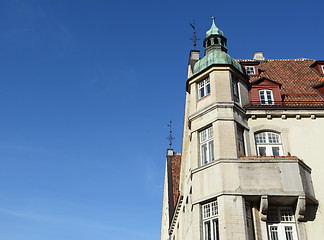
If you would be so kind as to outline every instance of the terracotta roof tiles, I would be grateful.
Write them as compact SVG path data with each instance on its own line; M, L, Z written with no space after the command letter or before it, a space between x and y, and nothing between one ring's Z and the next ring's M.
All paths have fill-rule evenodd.
M264 61L260 61L258 65L259 75L251 75L249 79L250 83L262 77L268 78L282 84L281 90L281 94L284 98L285 101L324 101L324 97L319 94L313 87L314 86L324 83L324 76L318 73L311 65L317 61L309 59L301 58L299 59L271 59ZM238 60L241 64L254 62L258 63L258 61L246 60Z

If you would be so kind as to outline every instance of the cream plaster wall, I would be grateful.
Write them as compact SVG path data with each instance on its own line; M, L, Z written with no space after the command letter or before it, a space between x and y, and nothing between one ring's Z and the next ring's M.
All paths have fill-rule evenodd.
M164 185L163 198L162 216L161 227L161 240L168 240L169 234L168 235L169 223L169 219L168 212L169 214L168 201L168 190L167 171L167 162L166 160L165 171Z
M249 119L248 124L250 128L250 139L253 144L253 150L252 154L256 155L255 150L253 132L260 130L275 130L283 133L282 139L283 143L283 150L286 155L289 151L292 156L296 156L303 160L312 170L311 175L315 192L316 199L320 202L317 210L316 219L313 221L309 221L306 223L307 239L322 239L324 235L324 170L324 117L318 117L314 119L302 116L301 119L291 118L284 119L280 118L275 118L269 119L263 118Z

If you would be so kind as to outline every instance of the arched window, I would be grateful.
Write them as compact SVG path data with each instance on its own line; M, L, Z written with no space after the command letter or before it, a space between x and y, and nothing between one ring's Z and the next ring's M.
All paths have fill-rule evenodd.
M261 105L273 105L274 103L273 97L272 90L268 90L262 89L264 90L259 90L259 94Z
M255 140L257 152L258 156L281 156L283 155L281 138L279 134L272 132L260 132L256 134L255 135Z

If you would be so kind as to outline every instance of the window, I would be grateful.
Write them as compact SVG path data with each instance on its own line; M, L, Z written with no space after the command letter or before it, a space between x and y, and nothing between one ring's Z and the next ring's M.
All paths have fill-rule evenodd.
M238 152L240 157L245 156L244 138L244 129L240 127L237 127L237 136Z
M245 68L246 74L250 75L254 75L255 74L255 70L254 66L245 66Z
M232 79L232 86L233 98L234 102L237 102L238 104L239 100L239 96L238 87L238 83L237 79L233 78Z
M218 215L218 205L217 200L203 205L202 206L203 228L203 239L206 240L219 240L219 234Z
M322 74L324 74L324 65L321 65L322 70Z
M214 150L213 135L213 131L212 127L210 127L200 132L200 146L201 160L201 164L204 165L214 160Z
M282 146L280 136L279 134L272 132L262 132L255 134L255 139L257 151L258 156L281 156L283 155L282 150Z
M269 240L297 240L297 236L294 216L292 208L288 207L270 207L268 211L267 223L268 227L268 232Z
M261 104L264 105L272 105L274 104L272 90L259 90L259 95Z
M254 236L253 222L252 215L252 209L249 203L247 202L245 202L245 208L246 218L247 230L248 236L248 240L253 240L255 239Z
M209 78L206 79L198 83L198 98L200 99L210 94L210 82Z

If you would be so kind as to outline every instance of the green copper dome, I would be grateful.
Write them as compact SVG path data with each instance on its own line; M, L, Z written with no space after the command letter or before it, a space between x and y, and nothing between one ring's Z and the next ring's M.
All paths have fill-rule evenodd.
M210 52L197 62L194 66L193 74L194 74L198 73L205 69L209 66L214 64L227 65L231 65L241 72L242 72L242 69L239 63L225 52L221 51L215 51L215 50Z
M206 33L206 37L204 40L205 56L197 62L194 66L193 73L194 75L202 71L208 67L215 64L220 65L231 65L241 72L243 71L240 65L237 61L227 54L227 50L226 46L227 40L223 35L223 32L217 28L214 22L214 16L212 19L212 25L210 29Z
M210 36L211 35L216 35L214 34L222 35L223 37L223 32L218 28L216 26L214 21L215 17L212 17L212 25L210 29L210 31L209 29L206 33L206 38Z

